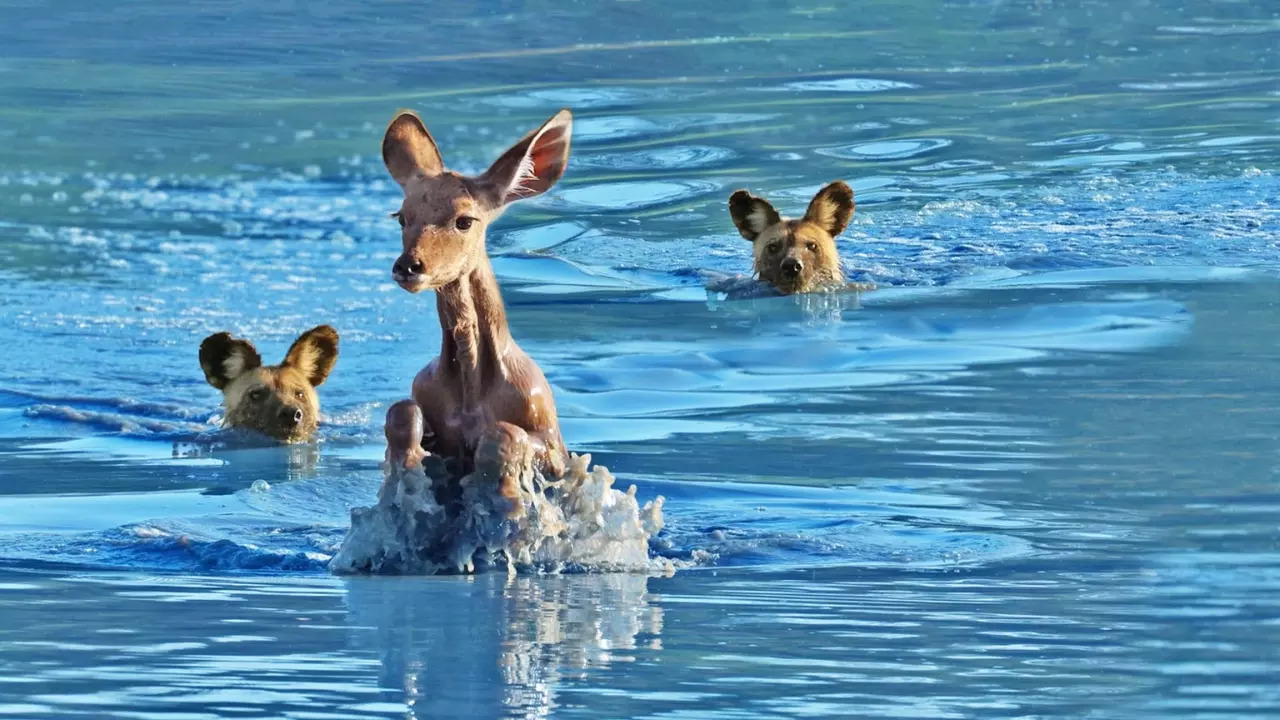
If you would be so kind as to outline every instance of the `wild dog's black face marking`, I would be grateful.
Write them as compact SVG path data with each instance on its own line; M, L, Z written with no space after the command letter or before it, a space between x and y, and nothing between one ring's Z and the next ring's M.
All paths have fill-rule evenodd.
M834 241L829 235L803 221L789 220L775 226L780 230L762 234L755 244L755 269L760 279L771 284L785 294L804 292L840 284L843 280Z

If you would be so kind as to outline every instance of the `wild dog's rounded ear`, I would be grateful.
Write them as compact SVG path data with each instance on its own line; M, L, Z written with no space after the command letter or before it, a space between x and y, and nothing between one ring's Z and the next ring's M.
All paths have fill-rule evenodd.
M485 185L496 204L500 206L522 198L532 197L546 192L561 178L566 168L570 151L572 128L572 112L568 109L562 109L534 131L528 134L505 152L478 180Z
M855 208L853 190L844 182L838 180L821 189L814 197L808 207L804 219L819 226L834 238L844 230L850 220Z
M769 202L763 199L752 195L746 190L742 189L734 192L729 199L729 210L734 223L742 236L749 241L754 242L755 238L767 228L779 222L781 218L779 214Z
M293 344L287 353L283 364L295 368L305 376L313 387L321 385L330 373L336 362L338 355L338 332L328 325L320 325L302 334Z
M400 110L388 126L382 144L382 154L385 166L395 181L403 187L415 177L428 177L440 174L445 169L436 143L417 114L409 110Z
M245 340L233 338L229 333L221 332L207 337L200 346L199 355L200 364L208 383L219 390L223 389L244 373L260 367L262 363L260 356L252 344Z

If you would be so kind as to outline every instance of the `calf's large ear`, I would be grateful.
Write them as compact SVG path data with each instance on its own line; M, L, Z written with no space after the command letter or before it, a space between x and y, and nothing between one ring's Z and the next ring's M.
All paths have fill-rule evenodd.
M430 177L440 174L444 168L442 158L434 140L417 114L407 110L401 110L387 127L382 145L382 154L385 166L395 181L403 187L415 177Z
M517 142L495 161L489 169L478 178L499 207L519 199L532 197L546 192L560 179L566 169L570 150L572 130L572 113L567 109L562 109L538 128Z

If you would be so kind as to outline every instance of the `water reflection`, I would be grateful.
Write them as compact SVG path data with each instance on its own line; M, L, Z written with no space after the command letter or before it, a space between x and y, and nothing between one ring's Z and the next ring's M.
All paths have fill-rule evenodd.
M759 323L761 315L772 313L779 297L776 290L751 276L721 276L707 273L707 310L732 316L749 317ZM862 293L875 290L872 284L849 283L841 289L822 292L796 294L787 299L796 306L802 323L806 326L836 325L842 322L845 311L860 310Z
M649 592L647 576L627 574L518 577L492 574L466 578L353 578L347 581L348 626L352 628L351 642L358 649L374 649L381 661L378 683L391 701L402 696L409 718L521 716L546 717L559 705L557 694L562 682L661 650L664 611Z

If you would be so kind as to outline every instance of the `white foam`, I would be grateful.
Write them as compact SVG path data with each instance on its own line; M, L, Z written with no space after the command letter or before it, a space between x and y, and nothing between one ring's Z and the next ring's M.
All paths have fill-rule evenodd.
M516 499L500 495L497 479L476 471L457 480L434 455L407 468L393 462L383 464L384 479L376 506L352 509L351 527L329 566L334 573L425 574L474 571L487 566L505 567L509 571L557 572L568 569L613 572L673 572L676 566L669 560L649 556L649 539L663 528L662 496L640 506L633 485L625 493L613 488L614 478L604 466L589 468L590 455L573 455L562 477L551 481L529 466L522 471Z

